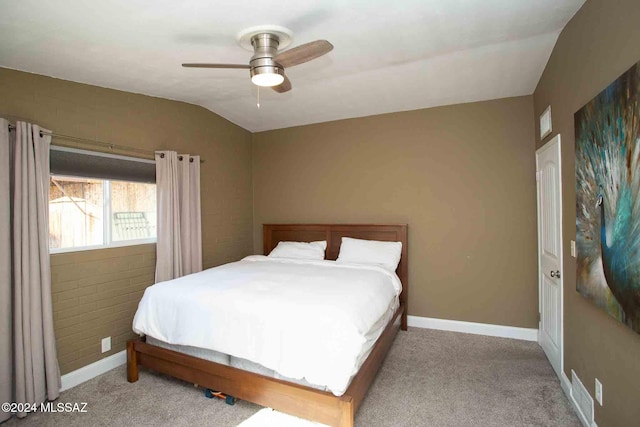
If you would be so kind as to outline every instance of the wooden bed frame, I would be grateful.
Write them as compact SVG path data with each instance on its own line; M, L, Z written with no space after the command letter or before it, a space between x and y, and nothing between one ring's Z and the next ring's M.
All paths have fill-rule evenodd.
M127 381L132 382L138 381L138 367L142 366L205 387L221 391L241 399L324 424L339 427L353 427L354 416L376 375L399 329L407 330L408 265L407 261L407 225L331 224L292 224L265 224L263 228L264 234L264 253L268 254L280 241L308 241L327 240L326 259L337 259L342 236L364 239L402 242L402 256L397 271L404 287L400 297L400 306L394 315L344 394L338 397L331 393L246 371L148 344L143 337L127 341Z

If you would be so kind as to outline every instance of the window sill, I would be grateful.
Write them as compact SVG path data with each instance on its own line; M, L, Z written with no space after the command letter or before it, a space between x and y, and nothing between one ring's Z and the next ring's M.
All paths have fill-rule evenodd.
M150 244L156 244L157 239L148 239L132 240L120 242L113 242L108 245L99 245L79 247L75 247L55 249L50 249L50 255L70 253L76 252L80 252L105 249L117 248L141 245Z

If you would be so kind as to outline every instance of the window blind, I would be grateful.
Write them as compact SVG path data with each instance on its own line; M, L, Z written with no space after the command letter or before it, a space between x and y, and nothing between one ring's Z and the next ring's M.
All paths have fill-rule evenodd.
M81 177L149 183L155 183L156 179L155 161L142 159L63 147L51 146L50 159L50 168L51 174L57 175Z

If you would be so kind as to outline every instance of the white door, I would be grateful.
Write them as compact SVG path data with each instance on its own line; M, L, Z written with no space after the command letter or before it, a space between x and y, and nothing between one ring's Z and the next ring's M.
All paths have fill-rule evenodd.
M562 327L563 315L562 230L561 154L561 142L559 134L536 152L537 203L538 209L538 266L539 288L539 341L558 377L562 379L563 343L563 331Z

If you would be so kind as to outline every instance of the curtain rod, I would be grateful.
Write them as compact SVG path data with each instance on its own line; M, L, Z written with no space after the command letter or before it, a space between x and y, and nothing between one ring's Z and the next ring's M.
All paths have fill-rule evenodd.
M126 151L134 152L144 154L155 157L155 151L148 150L127 146L115 144L94 140L78 137L68 135L58 134L51 132L45 132L41 130L40 132L40 136L48 135L52 137L57 138L75 141L107 148L111 150L116 149ZM9 131L16 129L16 126L12 124L8 124ZM204 163L206 161L201 158L200 163Z

